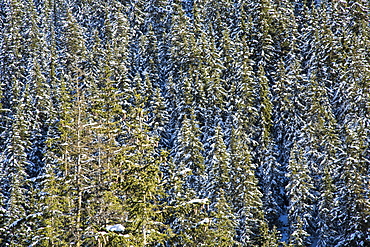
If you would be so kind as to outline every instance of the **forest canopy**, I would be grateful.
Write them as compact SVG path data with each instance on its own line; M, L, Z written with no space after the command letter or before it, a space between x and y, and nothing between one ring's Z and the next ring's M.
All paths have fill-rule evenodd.
M1 0L0 8L0 246L154 246L158 247L311 246L370 246L370 2L366 0L136 0Z

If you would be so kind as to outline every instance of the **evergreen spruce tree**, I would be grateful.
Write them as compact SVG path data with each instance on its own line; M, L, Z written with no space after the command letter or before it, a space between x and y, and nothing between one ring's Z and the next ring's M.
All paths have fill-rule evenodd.
M3 110L1 112L1 131L11 128L13 108L20 96L22 86L25 82L27 63L25 59L22 55L26 53L24 45L23 28L23 24L22 20L25 16L25 13L22 9L22 4L18 1L10 1L3 4L1 9L5 12L2 17L3 29L1 48L1 82L3 94L2 101ZM7 136L5 133L1 135L1 143L4 144L6 141ZM5 150L5 145L1 146L1 150Z
M313 221L312 225L316 230L318 242L318 246L332 245L338 230L333 224L334 215L332 211L334 204L334 197L329 193L333 193L336 189L334 185L334 178L338 174L334 171L343 165L342 161L345 154L342 148L342 143L339 137L337 123L331 106L329 102L329 95L325 86L326 82L330 81L330 77L320 76L318 71L321 67L318 60L319 54L313 52L308 73L318 75L317 77L313 75L311 79L306 87L307 91L306 101L309 107L306 113L306 118L304 119L303 134L300 138L306 141L306 155L310 164L313 180L318 191L317 212L315 212L317 219ZM317 141L321 139L325 140L325 142ZM309 101L315 98L315 102Z
M43 152L45 144L46 131L48 127L47 124L50 114L47 107L51 107L50 86L47 82L47 78L45 76L48 72L47 64L49 52L47 49L47 45L44 41L45 35L44 30L42 30L38 27L38 23L42 20L36 16L36 7L32 4L29 5L30 17L31 21L29 46L30 50L30 56L27 74L28 74L26 83L28 84L32 100L32 108L34 119L32 123L31 143L29 158L32 166L28 168L28 173L30 177L36 177L40 174L40 170L43 166Z
M204 136L203 141L206 141L208 135L211 135L212 130L214 129L217 123L217 119L221 118L225 108L224 104L225 92L224 85L225 83L222 78L222 70L223 68L219 52L216 47L215 40L211 37L215 34L207 35L205 31L201 31L200 37L197 41L198 43L194 51L194 54L199 62L196 66L190 70L190 73L194 79L196 91L194 96L195 110L202 125L202 131Z
M295 246L306 246L310 244L310 234L308 233L313 214L313 204L316 196L313 193L314 184L311 178L309 169L307 166L307 161L303 155L302 148L296 142L292 149L288 166L288 174L287 174L289 181L286 189L289 201L288 212L290 227L290 234L289 243Z
M230 165L231 169L230 174L230 190L228 194L232 199L232 208L237 220L236 233L236 240L243 245L257 245L260 243L262 230L261 226L262 226L264 219L261 199L262 195L258 188L257 181L255 174L255 166L251 161L251 155L246 141L247 139L240 127L237 126L232 129L229 146L230 160Z
M278 63L277 68L278 68L275 76L276 80L271 89L273 107L272 116L273 122L271 139L274 141L270 144L275 144L269 152L275 155L271 158L268 158L268 164L272 165L272 170L270 170L275 178L275 183L277 183L277 188L273 186L273 195L275 206L271 212L271 216L268 216L271 209L267 209L267 217L270 221L272 215L275 219L269 224L273 223L279 226L278 229L285 232L288 226L285 220L287 213L287 200L285 188L287 184L287 179L284 174L286 174L291 149L293 145L296 132L302 124L302 110L303 106L299 94L302 89L299 66L299 60L293 56L288 64L287 68L282 60ZM280 219L276 221L276 215L280 210ZM284 233L284 238L286 238L286 234ZM266 184L269 188L269 183Z
M2 186L1 190L2 206L6 211L2 216L1 233L2 245L7 246L22 246L26 244L27 236L29 233L29 229L25 223L28 211L28 206L29 200L27 188L28 187L26 169L28 164L27 153L27 149L30 145L29 138L30 131L29 126L30 119L26 117L31 115L27 106L30 104L28 94L25 92L21 98L17 100L16 108L14 108L12 127L7 130L7 139L5 144L5 148L1 156L1 164L2 168L1 177L1 182Z
M0 125L1 127L0 139L1 187L0 191L2 208L0 232L2 241L0 245L9 246L21 246L27 244L27 237L29 230L26 221L29 208L28 184L27 168L29 167L29 161L27 156L30 146L30 134L32 117L30 106L31 102L30 98L29 85L26 84L27 68L27 60L29 52L26 45L25 31L28 27L28 23L23 21L28 14L26 10L22 8L22 3L19 1L9 1L1 6L5 12L2 18L3 24L1 62L2 105Z
M200 196L204 191L203 183L205 178L205 173L204 175L205 167L204 158L202 152L204 150L202 142L200 140L200 135L199 126L193 114L191 114L189 119L185 118L182 129L179 133L180 140L177 141L177 144L174 150L179 150L175 154L174 159L174 163L180 166L191 170L192 175L188 178L187 185L192 188L195 192L197 196Z
M309 233L316 238L321 240L325 239L326 244L331 244L335 235L335 228L332 224L333 219L333 215L330 211L334 205L333 198L327 194L334 189L333 179L335 175L335 169L341 166L341 161L344 155L341 142L337 133L337 126L331 109L329 103L327 94L325 88L318 84L316 80L312 79L306 87L308 96L307 94L306 102L308 107L306 113L305 123L302 129L302 134L297 136L305 149L303 153L310 171L310 175L315 188L314 190L317 197L314 202L316 210L310 215L313 217L310 223L310 228ZM315 102L309 101L315 99ZM320 141L322 138L325 142Z
M30 4L30 19L31 23L30 32L30 59L28 69L27 83L31 94L31 109L33 117L33 121L29 123L31 125L30 140L30 146L28 154L29 164L27 168L27 172L30 183L28 188L30 199L29 213L27 215L27 226L31 229L28 235L29 243L35 244L40 242L43 237L39 230L43 227L42 223L45 211L43 200L43 195L42 188L47 178L44 173L46 157L46 144L48 137L48 131L55 115L53 108L51 88L46 75L51 76L48 66L49 57L50 53L49 48L45 41L46 37L46 25L39 29L38 22L46 21L45 10L42 11L40 16L37 16L37 9L35 5Z
M271 88L273 111L272 110L273 127L272 136L274 139L279 151L278 156L278 162L285 166L287 165L289 159L290 151L293 145L296 131L301 128L302 124L303 109L304 107L303 100L299 97L300 93L303 89L301 71L300 66L301 66L299 58L292 54L291 61L289 61L287 66L282 60L277 64L276 80L274 84Z
M192 114L190 120L186 117L183 122L183 125L180 131L174 148L173 161L178 175L182 180L182 189L176 192L175 196L177 203L177 209L174 218L170 224L176 237L170 243L175 246L197 246L202 245L206 246L213 240L210 236L210 220L207 216L205 205L208 204L208 199L203 197L206 179L205 174L205 162L202 154L203 146L199 139L200 135L197 122Z
M156 149L158 142L157 138L149 135L149 129L145 122L147 115L144 109L144 102L141 102L140 94L134 94L134 104L128 108L127 114L127 118L124 122L123 130L126 134L122 139L122 149L118 157L120 176L121 178L118 183L117 192L120 197L124 198L123 205L123 209L127 216L125 222L129 236L122 244L133 244L137 246L141 246L157 244L165 241L165 236L163 232L164 227L161 216L162 215L161 208L159 204L159 198L163 196L163 190L160 183L160 164L165 161L164 153L159 153Z
M362 155L367 148L364 141L365 139L358 134L364 133L361 125L353 129L347 126L347 138L344 144L347 151L347 155L342 166L339 169L337 187L338 189L335 200L337 205L335 209L336 220L342 220L338 230L340 234L337 238L336 246L356 245L361 246L366 246L369 241L368 236L364 233L369 229L367 221L369 217L369 202L366 196L369 193L365 186L368 183L362 174L366 174L366 171L362 170L367 166L363 162L364 157Z
M261 146L257 149L259 160L258 175L260 179L260 185L262 190L265 213L271 225L279 226L278 219L283 212L284 206L283 204L284 200L282 191L284 187L284 173L282 167L276 160L276 145L272 138L272 126L273 128L272 118L273 106L271 100L271 94L269 88L267 79L264 74L264 70L262 66L260 66L259 78L260 86L260 120L261 130L259 142Z
M234 244L235 229L234 216L232 212L232 208L228 201L230 201L227 194L224 192L230 190L230 159L224 141L221 127L218 125L215 130L215 134L209 141L211 145L208 157L206 162L208 173L208 180L206 192L209 199L210 199L209 212L211 222L212 232L210 233L213 238L211 236L213 242L208 246L228 246Z

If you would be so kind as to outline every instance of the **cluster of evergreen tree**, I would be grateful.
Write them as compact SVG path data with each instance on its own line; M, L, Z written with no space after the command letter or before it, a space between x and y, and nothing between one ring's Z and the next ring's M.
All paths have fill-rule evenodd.
M363 0L129 0L1 0L0 8L0 246L270 246L370 246L370 1Z

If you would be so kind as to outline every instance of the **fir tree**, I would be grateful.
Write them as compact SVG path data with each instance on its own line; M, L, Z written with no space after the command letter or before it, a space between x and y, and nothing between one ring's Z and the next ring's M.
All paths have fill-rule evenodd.
M6 210L2 216L1 231L2 246L21 246L27 244L27 234L29 233L29 229L25 223L28 212L28 206L29 200L27 188L28 187L27 180L26 168L28 164L27 153L27 149L30 145L29 138L30 131L28 123L30 120L25 118L31 114L28 110L29 100L27 93L24 93L22 98L18 100L18 104L16 108L14 108L12 128L7 129L7 139L5 143L5 148L1 156L1 182L2 186L1 191L2 207Z
M213 241L214 241L210 246L216 245L219 246L227 246L234 243L235 229L235 225L233 221L234 216L232 212L232 208L230 204L228 204L229 199L225 192L230 190L230 159L224 141L221 127L218 125L215 130L215 134L209 141L211 144L209 155L206 162L208 174L207 192L207 197L210 198L209 212L212 230L211 236L214 236Z
M289 201L288 212L290 227L290 236L289 243L295 246L305 246L310 244L309 233L310 222L312 221L313 213L313 204L315 200L315 196L313 192L314 185L308 168L306 159L303 155L302 148L295 143L291 151L287 174L289 181L286 189Z
M127 214L127 218L124 222L127 228L129 236L123 243L141 246L157 244L165 241L164 227L161 216L162 214L159 199L163 195L163 190L160 184L160 164L165 161L164 153L158 153L156 146L158 142L157 138L149 135L149 130L145 121L147 114L144 109L144 102L141 101L140 94L135 93L133 105L128 108L127 118L123 123L123 129L126 134L122 139L122 147L117 160L121 178L118 183L117 192L120 197L124 198L123 205L123 211Z
M362 246L366 246L369 240L365 232L369 229L367 221L369 217L369 202L366 198L367 190L364 186L368 183L364 178L363 174L367 172L362 169L367 166L363 162L362 152L358 152L358 149L365 150L364 139L358 136L358 133L363 133L363 129L347 129L347 138L345 142L345 146L347 151L347 155L339 173L339 179L337 183L338 190L335 199L338 206L334 209L336 217L335 218L341 221L340 228L338 229L340 234L337 240L337 246L355 245Z
M0 191L2 203L2 208L0 232L2 241L1 244L5 246L21 246L27 244L27 236L29 229L25 223L28 212L28 193L27 189L28 185L26 172L29 165L29 161L27 156L30 144L30 134L32 118L30 106L31 102L30 98L29 87L26 83L26 78L27 59L29 51L25 45L25 32L28 23L22 21L27 15L27 11L23 9L21 1L10 1L2 6L7 13L1 18L4 22L4 31L2 41L2 60L1 65L2 97L1 101L2 105L0 125L1 129L0 161L1 167L1 184L2 186Z
M238 126L232 129L229 146L230 152L230 165L231 169L230 188L229 195L232 199L232 207L237 220L236 233L237 233L236 237L237 241L242 243L242 245L258 245L261 235L261 227L264 220L262 208L261 192L258 189L257 180L255 176L255 166L251 161L251 155L246 140L245 135Z
M176 235L171 243L176 246L182 245L187 246L193 246L206 245L210 243L211 239L209 235L210 228L209 224L210 220L207 216L205 209L205 205L208 201L203 195L206 178L204 173L205 169L204 158L202 154L203 146L199 138L199 130L193 114L190 119L185 118L181 129L178 136L174 150L173 162L176 167L177 174L182 180L182 187L181 191L176 191L175 197L177 202L177 208L171 227Z

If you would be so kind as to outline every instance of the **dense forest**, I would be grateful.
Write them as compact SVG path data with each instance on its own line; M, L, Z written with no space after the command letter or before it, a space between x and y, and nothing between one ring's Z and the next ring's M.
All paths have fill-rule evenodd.
M370 2L365 0L66 0L0 0L0 246L154 246L158 247L315 246L370 246Z

